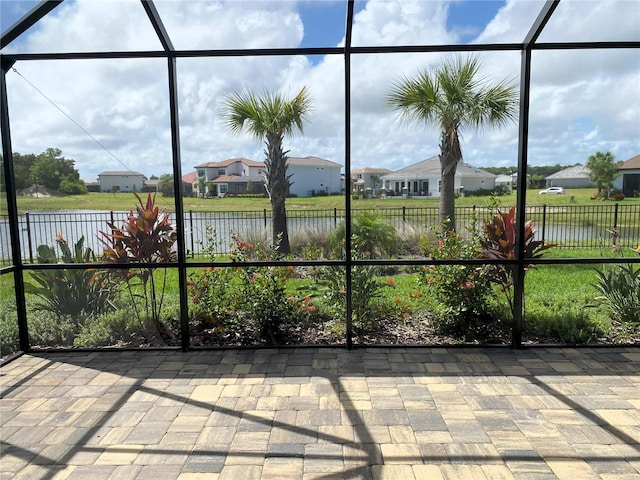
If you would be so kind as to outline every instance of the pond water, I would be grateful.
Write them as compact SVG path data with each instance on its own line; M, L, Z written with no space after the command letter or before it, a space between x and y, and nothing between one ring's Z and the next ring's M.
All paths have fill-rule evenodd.
M101 231L110 232L106 222L113 222L119 227L127 217L127 212L75 210L65 211L32 212L19 216L20 240L22 257L27 262L33 262L37 256L37 245L44 244L54 246L58 232L70 243L75 243L84 235L86 245L96 252L102 252ZM209 224L216 230L219 242L228 245L231 240L231 232L237 233L241 237L251 234L254 239L257 233L265 238L270 238L270 218L266 212L186 212L185 217L185 243L188 254L198 255L202 249L202 242L206 241L206 225ZM548 223L544 225L538 224L536 238L546 242L575 247L589 247L594 248L611 245L611 237L607 230L608 226L589 225L585 226L570 225L559 223ZM288 219L290 235L304 229L323 231L334 229L342 220L334 211L316 212L307 216L290 215ZM636 247L640 239L640 217L637 224L619 229L617 243L621 246ZM6 216L0 219L0 257L5 259L10 257L9 225ZM175 220L172 214L170 220L173 224ZM219 250L226 251L226 245Z

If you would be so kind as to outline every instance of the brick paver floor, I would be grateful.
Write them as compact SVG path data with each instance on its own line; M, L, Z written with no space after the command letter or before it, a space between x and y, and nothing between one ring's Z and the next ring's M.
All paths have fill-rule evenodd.
M25 355L1 368L0 467L1 479L178 479L182 480L307 479L567 479L640 480L640 348L583 349L537 348L527 350L431 348L405 349L370 348L356 350L301 348L293 350L279 349L183 352L153 351L49 353Z

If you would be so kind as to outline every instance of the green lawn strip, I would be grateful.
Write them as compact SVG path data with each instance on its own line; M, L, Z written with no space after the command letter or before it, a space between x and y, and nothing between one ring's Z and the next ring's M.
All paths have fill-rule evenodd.
M136 202L132 194L90 193L85 195L74 195L55 197L18 197L18 210L22 213L29 211L76 210L129 211ZM184 197L183 202L184 211L254 211L271 210L268 198L243 198L239 197L221 198L206 198ZM528 190L527 195L527 205L571 206L578 205L614 205L614 201L590 200L596 190L590 188L568 189L565 195L539 195L537 190ZM401 197L389 197L384 199L378 198L353 200L351 204L353 209L375 209L437 207L439 202L438 198L415 197L405 199ZM345 209L345 196L325 196L323 197L297 198L287 198L287 210L322 210ZM469 195L456 199L456 206L463 207L475 206L480 207L486 206L488 197ZM159 206L169 211L175 211L175 200L171 197L164 197L159 193L156 198ZM516 205L516 193L498 197L501 206ZM622 205L640 205L640 198L626 198L618 203ZM0 212L6 213L6 204L3 199Z

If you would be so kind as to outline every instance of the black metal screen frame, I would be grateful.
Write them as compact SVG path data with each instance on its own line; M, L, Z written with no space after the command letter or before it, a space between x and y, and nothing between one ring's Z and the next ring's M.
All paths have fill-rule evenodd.
M20 350L27 353L30 349L23 274L29 271L66 268L74 269L93 268L120 269L124 266L104 263L39 265L25 263L21 257L17 207L6 80L6 76L17 61L55 60L165 58L167 62L172 159L174 180L176 224L179 232L184 232L184 219L178 103L178 79L176 60L182 58L205 58L309 55L340 55L344 56L345 132L345 172L351 171L351 60L353 56L366 54L515 51L521 52L518 160L516 260L508 262L477 260L356 260L347 255L344 260L328 261L292 261L270 262L270 265L299 266L331 266L346 267L346 346L351 350L353 329L351 295L352 267L362 265L420 266L445 264L476 265L501 263L517 265L514 281L514 312L511 347L522 348L524 281L524 271L530 264L602 264L621 263L619 259L574 258L570 259L525 259L523 242L526 207L529 112L532 52L538 50L639 49L640 45L638 41L536 43L561 0L547 0L522 43L400 46L367 46L355 47L351 45L354 11L354 0L345 0L345 47L279 48L212 50L176 50L152 0L141 0L142 5L163 49L158 51L30 53L0 54L0 128L8 211L12 265L1 269L0 275L14 275ZM181 350L186 351L191 349L188 323L187 268L210 266L208 262L187 262L184 235L179 235L177 243L178 261L162 265L178 270L180 300ZM3 49L63 1L42 1L3 35L0 44ZM345 190L345 235L346 251L351 252L351 195ZM625 258L624 263L640 263L640 259ZM246 262L246 266L264 266L259 262ZM220 262L218 266L238 266L237 264ZM137 268L142 264L131 264L123 268Z

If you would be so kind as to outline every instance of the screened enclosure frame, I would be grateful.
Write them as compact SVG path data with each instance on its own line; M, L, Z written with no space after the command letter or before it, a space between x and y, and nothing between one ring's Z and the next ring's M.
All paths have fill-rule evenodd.
M342 47L278 48L207 50L176 50L153 0L140 0L145 12L162 46L162 50L150 51L71 52L57 53L10 53L1 55L0 93L2 149L6 187L12 266L0 268L0 275L13 275L15 289L20 350L27 353L30 349L23 277L25 272L48 269L123 268L123 266L103 263L40 265L25 263L21 255L16 188L12 161L11 128L6 79L15 63L42 60L148 59L157 58L166 59L173 172L176 226L178 232L185 232L181 159L177 60L185 58L208 58L313 55L338 55L344 57L344 145L345 149L344 168L347 173L351 171L351 59L358 55L375 54L508 51L521 53L520 74L520 98L518 128L518 168L516 210L517 219L516 258L509 262L482 260L370 260L354 259L348 254L344 260L326 261L292 261L270 262L271 265L318 266L344 267L346 278L346 347L353 348L353 331L351 293L352 281L352 267L362 265L430 265L447 264L476 265L498 263L515 265L514 286L514 313L510 343L512 348L521 348L524 322L524 273L529 264L595 264L620 263L619 259L594 258L550 259L526 259L523 241L526 215L527 172L532 51L543 50L637 49L640 45L638 41L538 43L538 39L561 0L547 0L521 43L510 43L392 46L352 46L352 33L354 14L354 0L345 0L345 41ZM178 271L180 309L180 346L183 351L193 348L190 344L187 287L187 268L210 266L208 262L187 262L185 240L185 235L179 233L177 243L177 261L162 265ZM0 48L4 48L20 36L63 1L43 1L2 35ZM349 190L345 188L345 250L351 252L351 196ZM625 258L625 263L639 263L640 259ZM262 266L261 262L247 262L245 266ZM221 262L216 264L222 267L238 264ZM138 268L142 264L133 264L124 268Z

